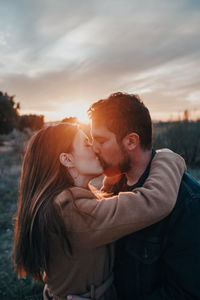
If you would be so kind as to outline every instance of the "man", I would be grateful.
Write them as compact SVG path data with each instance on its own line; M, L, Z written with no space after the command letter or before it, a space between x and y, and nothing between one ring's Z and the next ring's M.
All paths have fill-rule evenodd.
M176 204L171 214L163 220L149 227L125 237L117 242L116 251L115 280L119 300L165 300L181 300L200 299L200 184L186 172L182 179ZM113 185L110 191L116 194L121 191L129 191L135 187L142 186L148 175L152 159L156 152L152 148L152 124L149 112L138 96L120 93L114 93L104 100L100 100L92 105L88 111L91 121L91 131L93 139L93 148L109 176L118 170L123 174L119 182Z

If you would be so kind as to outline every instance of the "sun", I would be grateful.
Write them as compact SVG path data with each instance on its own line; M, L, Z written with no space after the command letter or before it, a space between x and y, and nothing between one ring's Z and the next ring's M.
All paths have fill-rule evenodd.
M78 100L68 103L58 103L57 108L57 110L52 110L52 109L48 111L44 111L45 119L46 122L55 122L60 121L66 118L71 117L75 117L82 123L89 123L89 120L87 115L87 111L90 105L88 102L84 102L83 100ZM40 110L40 114L42 113Z
M60 120L69 117L76 117L79 121L84 123L88 123L89 121L87 114L87 111L89 107L89 104L82 101L73 101L75 102L68 103L63 106L62 111L61 109L58 113L57 111L57 115Z

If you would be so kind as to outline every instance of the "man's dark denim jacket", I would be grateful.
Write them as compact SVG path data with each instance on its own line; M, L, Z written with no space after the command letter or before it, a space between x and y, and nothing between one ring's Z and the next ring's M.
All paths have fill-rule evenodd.
M127 236L117 242L116 251L115 278L115 283L117 290L119 299L122 300L183 300L200 299L200 184L186 172L182 179L176 204L171 214L163 220L149 227ZM150 167L149 165L136 186L141 186L144 182L148 175ZM117 192L116 187L112 190Z

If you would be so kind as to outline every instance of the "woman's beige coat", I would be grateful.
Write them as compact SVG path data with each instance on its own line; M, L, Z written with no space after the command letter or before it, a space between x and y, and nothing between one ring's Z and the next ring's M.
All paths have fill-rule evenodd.
M133 192L124 192L116 196L105 199L98 200L91 191L83 188L74 187L59 194L55 200L56 204L62 208L63 216L73 252L72 257L68 254L67 249L64 251L57 236L52 234L50 246L50 263L46 281L49 291L54 295L54 299L66 299L68 294L82 295L89 291L93 284L96 288L100 285L109 277L112 272L114 261L114 242L124 236L138 230L150 225L166 217L172 210L175 204L181 179L185 168L185 161L178 155L170 151L165 152L163 151L156 154L152 162L150 174L142 188L136 188ZM115 298L112 287L100 299L109 299L110 300Z

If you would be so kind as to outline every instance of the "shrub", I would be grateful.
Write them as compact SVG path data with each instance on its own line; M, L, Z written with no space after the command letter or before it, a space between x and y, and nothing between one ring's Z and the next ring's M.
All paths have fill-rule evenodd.
M14 98L14 96L10 96L6 93L2 93L0 90L0 134L6 134L10 133L13 129L13 128L17 127L18 121L18 110L20 107L19 103L15 103Z
M20 131L22 131L26 128L28 128L34 131L36 131L40 129L44 126L44 116L42 115L28 114L30 115L23 115L19 117L18 127Z
M154 124L154 148L169 148L183 156L187 163L191 166L200 166L200 121L193 122L191 121L185 121L181 122L176 122L166 123Z

